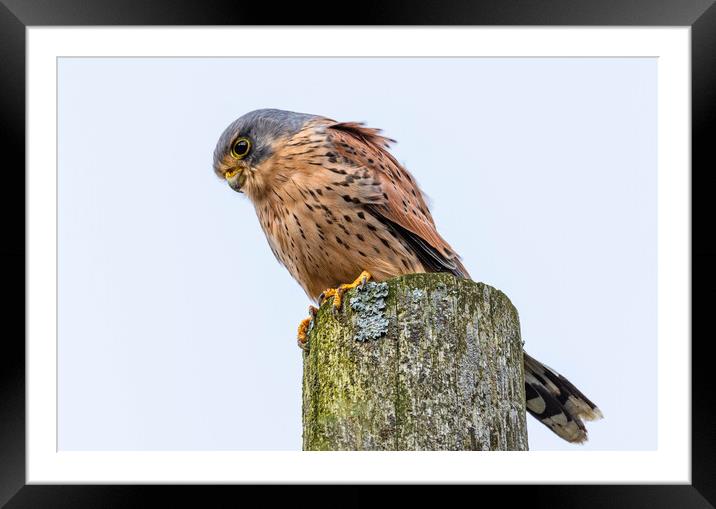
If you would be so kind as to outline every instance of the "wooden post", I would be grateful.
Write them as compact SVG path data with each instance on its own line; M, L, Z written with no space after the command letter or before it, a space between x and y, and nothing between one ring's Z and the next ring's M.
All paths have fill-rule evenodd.
M522 345L517 311L503 293L487 285L445 274L409 274L383 283L370 283L346 293L341 311L333 313L331 299L321 307L309 335L309 349L303 357L303 450L528 450L527 438Z

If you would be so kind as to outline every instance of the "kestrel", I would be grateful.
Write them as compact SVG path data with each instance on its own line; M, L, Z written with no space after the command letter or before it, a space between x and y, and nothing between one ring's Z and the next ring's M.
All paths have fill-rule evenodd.
M327 297L334 296L334 306L339 307L345 290L371 278L380 281L415 272L448 272L460 278L470 278L457 253L438 232L424 195L413 177L387 150L394 140L381 136L380 131L355 122L339 122L322 116L271 109L262 109L247 113L230 124L220 137L214 152L213 167L216 175L225 180L233 190L246 194L253 204L273 254L283 264L312 300L319 304ZM526 410L566 441L581 443L588 438L583 420L601 419L601 411L566 378L524 353ZM299 332L299 344L303 343L309 318L303 322Z

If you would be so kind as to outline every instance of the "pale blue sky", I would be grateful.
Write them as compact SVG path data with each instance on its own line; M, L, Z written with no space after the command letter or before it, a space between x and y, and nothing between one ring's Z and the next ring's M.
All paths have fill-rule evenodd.
M505 291L519 311L526 351L568 377L600 406L607 419L589 425L590 442L582 447L565 443L528 416L530 449L597 450L655 449L656 441L656 59L491 58L397 59L63 59L59 60L58 238L59 254L59 447L67 449L301 449L301 354L295 344L295 330L309 303L299 286L272 256L249 201L214 176L211 166L213 146L227 124L252 109L270 107L325 115L341 121L364 121L398 141L392 152L410 169L432 200L432 211L440 232L460 254L473 277Z

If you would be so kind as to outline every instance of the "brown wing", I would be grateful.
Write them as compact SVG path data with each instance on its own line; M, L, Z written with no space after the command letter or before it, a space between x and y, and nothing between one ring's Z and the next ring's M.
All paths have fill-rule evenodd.
M365 127L361 124L349 122L330 125L327 131L336 151L347 164L364 168L372 175L373 181L380 183L382 199L365 205L367 209L380 220L389 225L410 244L428 270L439 272L448 271L460 277L470 277L457 254L438 233L424 196L413 177L387 150L392 140L381 135L380 130Z

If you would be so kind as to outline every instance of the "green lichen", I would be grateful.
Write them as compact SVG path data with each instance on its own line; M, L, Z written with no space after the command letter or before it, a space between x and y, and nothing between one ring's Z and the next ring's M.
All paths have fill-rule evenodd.
M389 322L385 315L386 301L389 289L387 283L368 283L357 287L354 293L350 299L350 305L356 319L354 339L361 342L378 339L387 333Z

